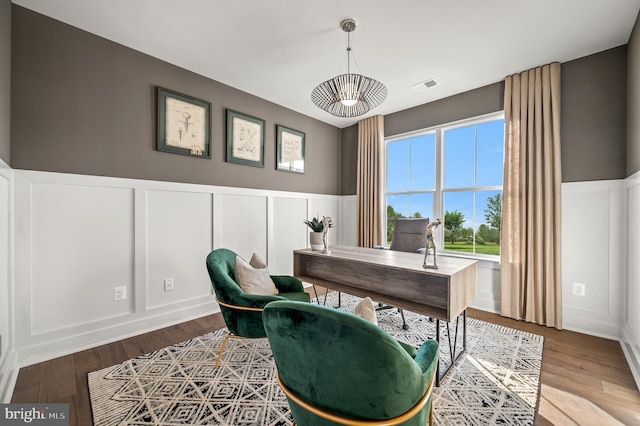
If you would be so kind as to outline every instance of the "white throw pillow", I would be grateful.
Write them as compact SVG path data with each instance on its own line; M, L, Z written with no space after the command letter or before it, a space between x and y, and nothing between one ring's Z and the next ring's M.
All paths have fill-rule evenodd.
M266 267L256 268L246 262L237 255L235 263L235 277L238 284L246 293L261 295L273 295L278 294L278 291L270 276L268 269ZM255 254L251 261L254 261ZM256 259L261 262L259 258ZM259 264L257 261L255 264Z
M254 252L249 263L253 268L262 269L267 268L267 264L255 253Z
M355 315L356 315L376 325L377 325L377 320L375 308L372 300L370 297L366 297L356 306L355 311Z

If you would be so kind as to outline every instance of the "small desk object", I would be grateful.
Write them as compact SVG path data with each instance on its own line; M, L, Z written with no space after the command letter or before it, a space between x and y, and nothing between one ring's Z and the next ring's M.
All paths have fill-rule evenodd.
M422 254L368 248L341 246L332 246L330 255L308 249L294 250L294 275L303 281L362 297L368 296L377 301L425 315L436 319L436 340L440 343L440 320L446 321L448 330L450 321L456 320L455 334L453 345L449 334L451 365L440 375L440 362L436 378L437 386L466 349L466 308L477 296L477 260L449 257L440 257L437 269L427 269L422 267L423 259ZM458 318L463 315L463 349L456 354L458 327Z

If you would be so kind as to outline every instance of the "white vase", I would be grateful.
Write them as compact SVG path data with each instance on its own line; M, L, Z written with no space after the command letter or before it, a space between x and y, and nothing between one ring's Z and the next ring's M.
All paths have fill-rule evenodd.
M324 247L322 236L322 232L310 232L310 239L309 237L310 244L312 251L322 251Z

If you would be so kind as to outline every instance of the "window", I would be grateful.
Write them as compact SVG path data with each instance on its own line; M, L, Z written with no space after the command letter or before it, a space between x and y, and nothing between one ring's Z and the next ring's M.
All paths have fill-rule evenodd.
M481 255L500 255L499 231L501 224L502 190L504 154L504 116L499 113L389 138L386 142L386 185L387 239L389 244L395 219L401 217L417 217L442 218L443 224L436 232L438 251L462 252Z

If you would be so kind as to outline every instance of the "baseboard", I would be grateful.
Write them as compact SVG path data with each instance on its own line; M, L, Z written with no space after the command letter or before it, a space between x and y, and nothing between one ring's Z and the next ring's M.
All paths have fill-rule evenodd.
M213 303L204 303L196 306L192 305L181 309L153 316L145 316L123 323L114 324L113 326L91 331L84 333L79 333L60 339L18 348L18 364L21 368L27 366L64 356L146 333L220 312L219 307Z
M563 310L563 315L562 328L571 331L612 340L620 341L621 336L621 324L618 322L614 322L593 318L594 314L587 312L565 308Z
M17 359L17 354L10 348L10 356L5 357L4 365L0 366L0 371L4 372L0 377L0 403L7 404L5 403L10 403L15 385L18 377L19 369Z
M622 328L621 332L622 334L621 345L626 359L628 363L637 386L640 387L640 341L628 324L629 323L625 323Z

